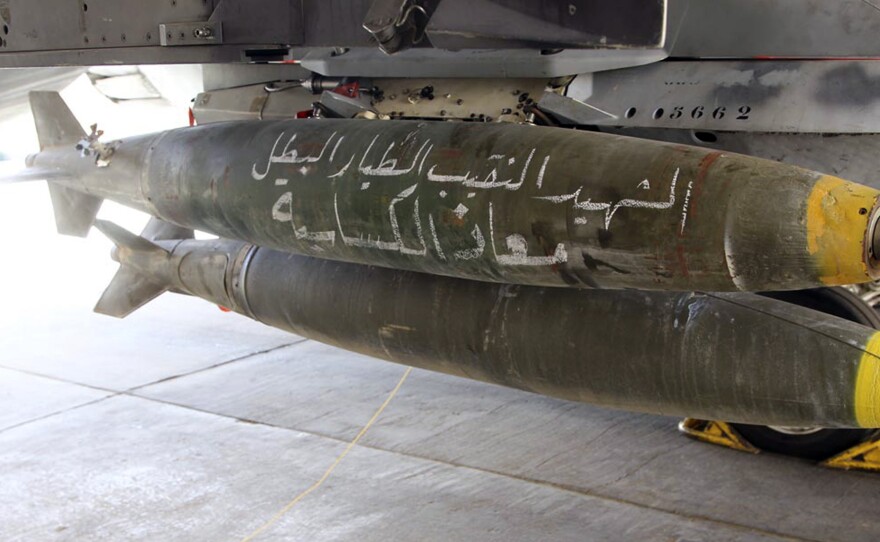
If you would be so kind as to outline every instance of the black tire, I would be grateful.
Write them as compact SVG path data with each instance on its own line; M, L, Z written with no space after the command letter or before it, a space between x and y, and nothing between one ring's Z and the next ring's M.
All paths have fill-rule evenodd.
M880 329L880 314L856 295L841 287L829 287L803 290L780 292L766 292L761 295L825 313L858 323L876 329Z
M734 429L746 440L756 447L767 452L776 453L818 461L828 459L862 442L871 431L859 429L819 429L815 432L806 434L790 434L771 427L740 424L731 424Z
M766 451L819 461L827 459L856 445L865 439L874 430L852 429L815 429L809 432L799 432L793 428L782 428L732 423L731 426L744 438L758 448ZM844 288L834 287L795 291L766 293L762 295L836 316L880 330L880 315L857 296Z

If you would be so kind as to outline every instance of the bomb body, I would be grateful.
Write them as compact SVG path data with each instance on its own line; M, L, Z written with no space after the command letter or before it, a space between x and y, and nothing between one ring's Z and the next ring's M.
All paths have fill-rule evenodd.
M377 358L570 400L637 411L782 426L880 427L880 332L851 322L780 301L746 293L708 294L634 291L584 290L494 284L303 257L233 241L160 241L153 248L139 245L136 237L101 222L100 227L123 248L118 253L122 268L96 310L121 317L164 290L173 289L196 295L277 328ZM133 299L139 281L152 283L158 289Z
M501 283L552 286L722 291L793 289L870 281L880 276L873 250L878 213L877 190L783 164L744 156L604 134L506 124L346 120L232 121L119 141L97 167L93 158L83 159L71 145L47 146L29 162L41 171L54 171L68 180L51 182L68 190L117 201L179 225L288 252L334 260ZM40 135L43 142L65 141L63 136ZM37 118L50 107L35 108Z

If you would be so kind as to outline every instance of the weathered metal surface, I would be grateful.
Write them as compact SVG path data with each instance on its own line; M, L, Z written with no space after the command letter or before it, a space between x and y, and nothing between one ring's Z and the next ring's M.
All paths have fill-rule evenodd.
M398 78L415 77L458 78L516 77L549 78L638 66L660 61L668 57L667 51L660 49L620 49L564 50L547 55L536 49L471 49L452 51L427 48L416 48L405 50L390 56L374 47L358 47L346 51L342 54L330 49L311 48L300 53L301 66L313 71L328 76L394 77Z
M594 123L611 126L759 132L880 133L880 95L877 91L880 80L880 63L868 60L812 61L753 61L686 61L657 63L645 66L581 76L581 82L570 88L568 96L615 115L614 119L598 120ZM880 20L880 11L874 18Z
M43 111L44 115L35 118L35 126L41 149L62 146L70 147L85 139L87 135L73 114L66 106L58 93L53 92L30 93L29 97L32 109ZM83 237L87 235L104 199L79 191L50 182L48 187L55 218L57 231L62 234ZM47 173L51 174L58 170L54 168Z
M360 100L378 113L390 116L443 120L453 119L525 121L525 106L540 98L549 83L549 79L512 78L508 79L425 79L421 78L395 79L380 78L358 81ZM268 120L293 119L298 111L311 109L311 104L319 99L312 89L312 84L323 80L319 78L303 78L303 87L297 87L295 83L277 82L270 86L256 85L211 91L200 94L194 102L193 113L200 124L229 120L261 119Z
M107 2L41 0L39 7L26 0L5 0L0 16L5 25L3 53L81 49L86 50L113 47L156 47L164 40L169 44L176 44L180 39L177 33L169 37L159 35L160 26L165 25L167 30L182 31L181 25L200 23L222 24L223 39L212 43L253 44L286 44L297 43L297 28L301 21L297 0L175 0L171 2L145 2L141 0L126 0ZM188 29L185 42L193 38ZM264 16L268 12L273 13L271 17Z
M97 167L68 148L53 148L31 159L31 166L67 172L71 179L64 185L135 207L176 224L287 251L338 260L498 282L555 286L724 291L788 289L869 281L878 274L869 247L878 191L798 168L744 156L602 134L513 125L319 120L314 121L221 123L121 141L107 167Z
M874 0L755 0L669 0L669 35L668 46L673 56L687 58L732 58L771 57L805 58L854 57L880 57L880 44L874 37L880 30L880 10Z
M133 234L111 223L96 220L96 226L117 245L112 257L123 264L95 307L95 312L118 317L124 317L166 291L173 290L208 299L218 299L226 295L227 288L233 284L227 278L229 264L234 260L227 255L237 253L244 244L234 241L187 241L183 239L170 240L164 235L154 235L156 242ZM155 219L151 224L154 229L163 229ZM165 231L173 231L173 226L166 226ZM193 237L186 231L186 240ZM184 247L180 250L176 250L179 244Z
M500 79L422 79L418 78L396 79L372 79L372 85L381 95L372 98L373 106L381 113L398 116L437 119L459 118L472 119L485 117L493 120L507 114L511 120L523 120L523 104L530 98L537 100L549 83L549 79L508 78Z
M520 0L504 0L478 6L472 2L464 7L457 1L443 1L420 2L431 16L428 32L431 43L440 48L469 49L515 49L519 47L552 48L558 46L621 47L662 47L665 27L665 0L627 0L626 5L610 5L596 0L527 2ZM375 47L374 36L363 27L377 29L381 26L374 19L405 15L406 2L375 2L371 0L303 0L305 43L314 47ZM387 4L387 9L381 11L382 4Z
M206 92L224 89L229 89L262 83L264 84L277 81L291 81L309 79L313 74L296 64L285 63L283 64L228 64L224 65L208 64L201 66L203 87Z
M880 154L880 133L864 134L767 133L635 128L602 127L600 131L615 134L667 142L699 146L719 151L739 153L789 164L813 170L820 170L862 184L880 189L880 166L877 159Z
M231 241L158 241L167 252L109 224L98 224L118 245L122 269L235 310L270 325L349 350L409 365L571 400L646 412L789 426L880 427L880 332L839 318L751 294L716 294L583 290L499 285L302 257ZM632 329L642 330L633 342Z
M427 34L435 46L461 50L436 57L422 52L444 53L420 47L384 60L372 36L363 26L372 0L180 0L157 2L130 0L112 2L55 0L4 0L0 16L0 66L90 65L123 63L224 62L299 58L309 52L310 62L324 74L361 75L351 69L364 69L387 76L405 76L408 69L419 68L419 76L442 76L441 72L470 73L477 77L501 76L509 68L518 76L559 76L593 71L604 62L590 61L595 52L589 49L571 50L541 58L537 50L561 47L650 47L636 51L656 60L667 56L663 43L673 56L684 58L747 58L760 57L825 58L880 57L880 47L872 37L878 32L877 7L864 0L838 0L832 4L821 0L726 0L712 3L690 0L670 0L667 18L664 0L629 0L612 3L591 0L538 2L519 0L488 1L444 0L433 17ZM222 28L225 44L180 48L160 46L159 25L206 21L212 17ZM377 55L332 57L326 56L335 48L358 48ZM429 59L443 65L433 71ZM473 52L491 53L487 58Z
M160 2L129 0L113 2L54 0L41 0L38 6L28 0L5 0L0 11L0 65L13 67L71 65L237 62L298 59L313 52L312 63L333 72L351 76L350 57L326 58L321 54L358 47L381 54L372 35L363 26L372 0L179 0ZM590 66L612 65L634 65L666 57L666 52L657 47L630 55L608 51L611 55L575 51L544 57L538 52L520 48L535 45L517 39L504 41L503 51L483 49L484 56L458 52L437 56L416 52L400 65L396 58L387 61L375 56L370 64L354 66L407 76L412 67L412 58L424 76L447 76L464 71L475 77L490 77L506 71L498 62L507 64L513 75L558 76L591 71ZM540 13L559 13L566 19L575 19L592 31L606 34L606 44L597 33L588 41L600 48L646 43L642 36L646 31L653 43L664 20L656 18L656 9L642 17L621 17L605 8L594 8L604 3L591 1L589 10L581 3L553 2L541 7ZM525 27L519 28L517 36L559 37L568 25L551 25L552 32L548 32L542 15L536 16L531 2L519 6L518 10L529 12ZM662 4L662 0L630 0L635 3ZM210 27L213 37L193 34ZM429 65L433 58L438 65L435 70ZM167 47L171 45L190 45L186 47ZM457 23L471 23L470 18Z
M310 47L334 48L339 47L349 48L358 47L368 47L383 55L377 48L374 37L362 26L374 0L303 0L304 42Z
M363 28L369 32L376 40L380 49L386 53L392 54L421 43L428 45L425 41L425 25L432 16L435 9L440 0L422 0L418 2L411 0L374 0L363 21Z
M311 110L313 105L319 98L308 89L301 86L294 86L279 92L269 92L265 83L200 93L195 99L192 109L196 121L200 125L226 121L292 119L298 111Z
M445 49L530 47L543 49L566 48L663 48L666 36L666 0L618 0L612 3L599 0L556 1L512 0L442 0L428 22L427 35L434 46Z
M40 67L85 67L101 65L131 65L220 63L225 64L245 61L252 62L280 61L287 59L288 50L269 45L242 46L238 45L200 45L188 47L161 47L157 42L155 47L110 47L98 49L79 50L73 49L0 54L0 67L5 68Z
M563 125L595 125L607 121L616 120L616 116L570 97L561 95L554 91L548 91L541 94L538 104L540 111L550 114Z
M371 106L369 101L360 97L350 97L341 93L327 90L321 93L319 100L321 116L329 118L353 118L367 115L372 119L377 119L378 113Z
M0 15L8 31L4 33L3 53L13 53L45 50L84 49L111 47L141 47L159 44L158 26L162 23L195 20L207 20L214 8L215 1L207 2L200 0L178 0L174 2L145 2L141 0L126 0L107 2L82 0L76 1L41 1L38 6L27 0L5 0Z
M223 43L223 27L221 22L212 22L207 21L200 21L180 23L163 23L159 25L160 46L219 45Z
M27 0L5 0L0 7L0 66L92 65L96 64L197 62L244 61L243 53L253 50L258 57L260 49L282 47L281 57L288 53L290 45L302 42L303 37L301 1L294 0L179 0L160 2L145 2L141 0L124 0L112 2L53 0L43 0L37 5ZM169 50L162 45L196 45L187 51L177 52ZM213 37L195 35L199 29L211 28Z

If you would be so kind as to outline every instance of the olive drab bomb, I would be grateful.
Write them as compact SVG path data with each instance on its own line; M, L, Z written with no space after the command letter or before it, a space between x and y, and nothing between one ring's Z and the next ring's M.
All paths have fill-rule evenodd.
M327 259L485 281L528 285L690 291L753 291L793 289L864 282L880 277L880 267L873 254L880 191L785 164L745 156L606 134L507 124L445 123L347 120L237 121L180 129L98 145L85 135L56 93L33 93L32 102L44 149L28 161L34 169L53 172L53 202L78 201L59 217L58 225L77 224L70 233L85 233L104 197L135 208L172 223L283 251ZM87 137L81 147L94 151L87 157L73 146Z

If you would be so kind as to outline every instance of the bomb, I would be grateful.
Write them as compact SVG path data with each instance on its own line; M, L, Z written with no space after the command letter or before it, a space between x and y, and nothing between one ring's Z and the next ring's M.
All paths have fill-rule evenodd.
M52 174L50 184L60 232L79 234L87 232L104 197L176 224L282 251L325 259L483 281L526 285L686 291L754 291L794 289L865 282L880 278L880 266L875 256L878 190L773 161L685 146L590 132L507 124L325 119L226 122L101 143L96 132L86 135L56 93L33 93L31 99L43 151L29 158L30 167Z
M171 226L149 227L150 241L101 220L96 225L116 243L121 268L95 309L99 312L122 317L168 289L196 295L277 328L352 351L403 364L525 390L563 399L637 411L778 426L880 427L880 332L836 317L750 293L713 294L556 288L495 284L300 256L235 241L166 240L179 231Z

